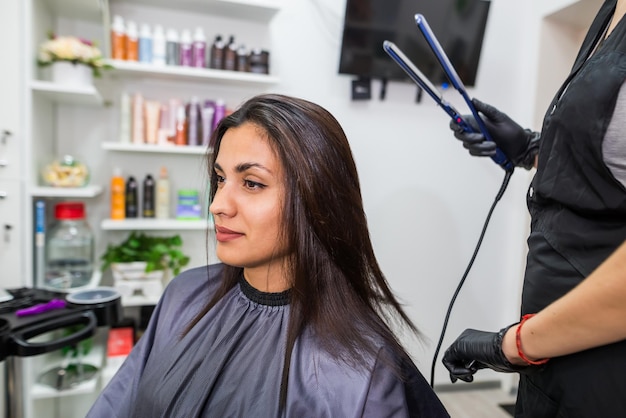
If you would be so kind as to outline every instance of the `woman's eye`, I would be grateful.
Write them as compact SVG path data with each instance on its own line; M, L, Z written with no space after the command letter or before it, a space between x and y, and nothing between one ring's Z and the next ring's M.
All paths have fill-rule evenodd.
M260 183L249 180L244 180L244 186L249 189L253 190L262 189L266 187L266 186Z
M219 183L223 183L225 182L225 178L223 176L217 175L216 176L218 185Z

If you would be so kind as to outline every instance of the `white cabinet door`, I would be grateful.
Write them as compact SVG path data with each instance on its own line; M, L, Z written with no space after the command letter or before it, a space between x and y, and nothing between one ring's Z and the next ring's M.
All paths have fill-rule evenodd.
M23 286L22 262L23 258L22 238L25 233L24 226L23 191L20 165L21 131L20 115L22 99L20 94L21 64L24 59L20 42L21 4L21 0L1 0L0 5L0 39L5 39L0 44L0 56L4 57L0 69L0 123L0 265L3 269L0 273L0 286L7 288Z
M22 237L24 233L22 225L26 224L21 219L24 215L20 210L21 192L20 181L16 180L0 180L0 267L0 287L9 288L23 287L22 256Z
M0 179L17 179L21 177L19 164L21 143L23 137L20 132L20 112L22 107L21 86L21 64L24 60L23 53L23 38L20 34L21 10L20 0L1 0L0 5L0 40L0 54L2 61L0 68L0 91L2 95L0 99Z

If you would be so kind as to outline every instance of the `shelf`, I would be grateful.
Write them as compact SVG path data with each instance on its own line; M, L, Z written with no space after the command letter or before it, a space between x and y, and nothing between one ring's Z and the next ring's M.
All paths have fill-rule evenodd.
M98 106L103 105L104 101L100 94L94 86L82 86L62 85L47 81L33 80L31 83L31 89L35 94L55 103L65 104L84 105Z
M151 219L139 218L137 219L130 219L118 220L106 219L102 221L100 226L102 230L151 230L155 231L178 230L204 230L211 229L212 226L207 219L197 220L158 219Z
M93 378L81 383L70 389L62 390L58 390L50 386L39 383L35 383L32 387L31 392L32 399L41 399L63 397L68 396L94 393L96 389L103 366L105 353L104 352L105 347L101 344L94 343L89 353L83 357L83 363L93 365L99 369ZM63 358L59 355L56 361L46 361L47 366L53 365L57 366L63 363ZM41 371L47 371L48 369Z
M172 66L159 66L131 61L115 60L106 60L113 68L103 73L110 76L118 74L126 76L133 76L142 77L149 76L163 79L195 81L210 80L226 82L237 84L245 83L250 84L275 84L279 81L276 77L269 75L253 73L190 67Z
M102 145L103 150L126 152L155 153L177 154L192 155L206 155L208 149L204 146L186 146L164 145L140 144L113 142L103 142Z
M49 197L72 198L91 198L96 197L101 194L103 190L102 186L96 185L90 185L85 187L77 188L47 187L34 187L30 192L31 197Z
M132 296L123 296L121 303L123 307L149 306L153 306L157 304L160 298L160 297L133 296Z
M269 22L273 17L281 8L285 0L177 0L175 3L170 0L118 0L121 2L157 7L187 11L206 14L217 14L226 17L242 19L261 22ZM113 5L119 1L117 0L110 0Z

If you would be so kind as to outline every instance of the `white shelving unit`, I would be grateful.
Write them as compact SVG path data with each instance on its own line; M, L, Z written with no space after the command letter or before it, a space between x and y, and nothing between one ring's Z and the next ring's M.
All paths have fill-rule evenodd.
M32 91L38 96L55 103L66 104L97 106L103 105L104 101L97 89L93 86L84 86L62 85L48 81L33 80L30 84Z
M33 286L34 232L32 203L36 200L86 199L88 220L96 238L96 258L106 245L131 231L139 231L182 235L185 249L197 265L205 260L205 234L214 228L211 220L144 219L102 220L108 213L107 185L114 167L119 166L126 177L132 175L138 179L150 174L157 174L160 166L167 167L172 191L171 202L173 208L175 190L187 188L202 190L206 187L206 168L202 159L211 151L204 146L156 146L148 144L125 144L114 142L118 135L120 92L140 92L152 100L187 99L193 95L208 100L221 98L230 106L235 106L244 97L267 90L281 81L276 75L181 67L159 67L135 62L108 60L112 68L105 70L92 86L61 85L48 81L35 65L37 50L49 30L62 35L74 35L98 41L103 52L107 55L111 17L121 13L126 19L180 29L187 27L189 14L194 14L194 24L205 27L208 50L216 32L236 34L239 42L255 47L271 48L268 24L287 0L9 0L25 10L24 21L19 21L26 56L20 58L24 68L20 92L25 96L24 117L15 119L24 121L24 178L20 192L26 207L23 214L25 220L24 242L23 285ZM23 361L26 385L25 418L45 416L61 403L64 418L82 417L102 386L99 376L63 392L36 382L38 374L63 361L60 353L51 353ZM57 188L41 186L38 167L50 159L68 153L73 155L90 168L91 185L81 188ZM84 361L101 368L102 374L111 374L105 366L105 345L100 341ZM135 295L121 299L124 307L156 305L159 297ZM228 29L218 29L214 24L229 21ZM97 280L106 281L98 269Z
M175 4L170 0L119 0L127 3L132 3L142 5L169 8L175 7L179 10L205 14L211 14L259 22L268 22L281 8L285 0L176 0ZM115 4L118 0L114 0L109 0L110 3Z
M149 153L177 154L188 155L206 155L207 151L207 148L203 146L186 146L164 145L140 144L113 142L104 142L102 145L102 149L110 151L126 152Z
M115 230L120 231L130 231L134 230L151 231L182 231L209 230L213 228L212 223L206 219L196 220L159 219L135 218L137 219L130 219L118 220L106 219L101 222L100 227L102 230L111 231Z
M210 80L233 84L252 84L269 85L279 83L279 78L270 75L260 74L204 68L199 68L176 66L156 66L148 64L136 62L117 60L107 60L107 63L114 67L105 74L115 77L117 76L130 77L151 77L155 78L179 81L193 81Z
M30 195L33 197L67 198L93 198L98 196L103 192L103 187L99 185L90 185L80 188L70 188L48 187L34 187L30 189Z
M62 390L58 390L50 386L36 382L33 386L31 392L32 399L43 399L63 397L93 393L96 389L98 383L100 371L98 371L94 377L69 389ZM104 364L105 350L105 345L93 344L89 353L82 358L82 362L96 367L101 370ZM55 358L49 356L48 363L53 367L63 363L63 358L59 356Z

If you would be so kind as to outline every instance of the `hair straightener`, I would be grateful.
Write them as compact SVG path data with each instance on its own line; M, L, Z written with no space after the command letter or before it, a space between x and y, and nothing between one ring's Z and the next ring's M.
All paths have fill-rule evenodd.
M477 132L469 123L467 123L455 108L444 99L442 93L434 85L406 56L395 44L389 41L384 41L383 48L388 55L398 64L415 83L430 95L441 108L466 132ZM505 170L505 176L500 189L489 211L471 259L459 283L449 304L431 366L430 385L434 387L435 368L437 357L443 341L453 306L458 295L472 267L482 243L492 214L498 202L506 189L513 172L514 166L500 149L496 147L496 152L492 159ZM433 51L452 85L461 95L474 116L480 131L484 136L486 140L493 141L484 122L479 115L456 71L424 18L421 14L415 14L415 22ZM477 369L486 367L472 359L466 366L468 372L473 374Z
M384 41L383 48L388 55L403 69L412 80L431 96L440 107L466 132L475 132L474 128L464 120L458 111L449 103L445 101L441 92L408 58L393 42ZM461 95L469 108L486 140L493 141L486 126L479 115L470 98L465 87L424 17L420 14L415 14L416 23L438 60L452 85ZM507 171L512 171L514 166L500 149L496 147L496 154L490 158Z

